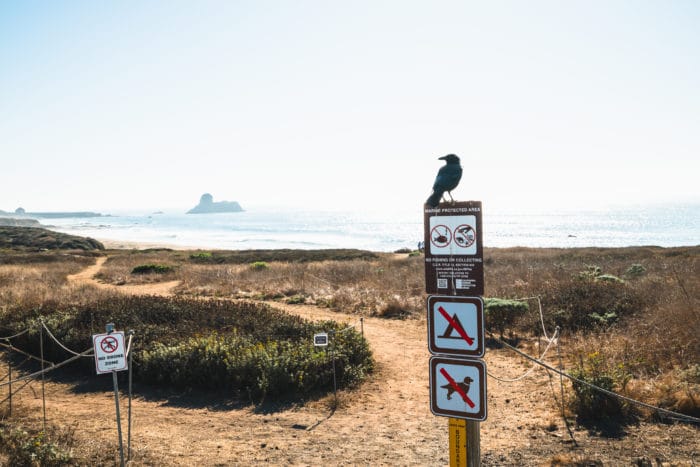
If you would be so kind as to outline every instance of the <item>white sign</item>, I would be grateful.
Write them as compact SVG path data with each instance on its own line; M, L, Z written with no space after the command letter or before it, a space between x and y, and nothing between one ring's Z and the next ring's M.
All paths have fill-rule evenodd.
M467 297L432 295L428 297L428 344L431 354L436 354L470 357L483 357L485 352L484 337L483 302L480 297Z
M484 421L487 417L486 404L486 364L480 360L454 359L433 356L430 360L430 378L431 410L434 415L480 421Z
M460 216L431 216L429 223L430 233L429 244L425 243L429 250L429 254L436 255L475 255L477 252L476 215L462 215Z
M109 333L93 335L93 341L96 366L96 371L98 374L126 370L128 369L127 364L125 342L125 337L123 332L113 332Z
M314 334L314 345L317 346L327 346L328 344L328 335L329 334L325 333Z

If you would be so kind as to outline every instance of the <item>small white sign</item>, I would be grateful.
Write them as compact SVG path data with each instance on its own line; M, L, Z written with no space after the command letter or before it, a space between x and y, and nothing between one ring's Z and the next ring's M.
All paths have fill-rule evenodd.
M96 371L98 374L107 373L114 371L122 371L128 369L126 356L125 339L124 332L113 332L109 333L93 335L94 352L96 365Z
M326 333L319 333L314 335L314 345L316 346L325 347L323 346L328 346L328 334Z

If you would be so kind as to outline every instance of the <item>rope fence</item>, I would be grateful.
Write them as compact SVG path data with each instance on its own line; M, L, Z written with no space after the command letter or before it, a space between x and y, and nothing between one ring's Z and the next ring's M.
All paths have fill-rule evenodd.
M520 381L532 374L534 370L540 367L559 375L561 382L565 378L577 384L583 385L604 394L647 409L665 418L687 423L700 424L700 418L695 417L652 405L600 387L590 382L574 376L564 371L559 352L561 331L558 326L551 334L547 332L540 297L526 297L515 300L522 301L536 300L538 304L539 320L547 345L538 357L532 356L510 344L490 331L487 331L488 336L510 351L531 362L532 366L519 376L514 378L501 378L487 371L488 376L500 382L513 383ZM0 388L9 386L9 394L0 403L10 400L11 407L12 396L49 372L56 370L82 358L94 358L94 349L91 347L81 352L69 348L57 338L41 318L38 323L42 357L37 357L14 346L11 341L30 332L31 327L10 336L0 336L0 348L23 355L25 359L15 368L20 367L31 360L41 363L42 369L12 379L12 370L0 379ZM61 349L71 356L57 364L43 359L43 338L44 334ZM364 318L360 317L356 322L346 323L341 329L328 331L330 336L339 336L359 328L364 340ZM553 346L557 347L560 362L558 368L544 361ZM131 453L131 372L129 378L129 435L127 453ZM125 354L131 361L133 340L133 331L129 331ZM332 345L330 349L334 373L334 394L335 392L335 357ZM563 382L561 403L563 411ZM117 390L115 382L115 399Z
M545 363L543 359L554 342L559 350L559 344L560 328L557 326L551 338L549 339L544 322L544 317L540 297L536 296L534 297L517 298L513 301L524 301L537 300L538 304L540 321L543 333L548 342L546 347L539 358L530 355L511 345L491 332L487 330L488 335L508 349L514 352L533 363L533 366L527 370L524 374L516 378L511 379L498 377L487 371L489 377L499 381L508 383L520 381L529 375L533 370L539 366L558 374L562 377L583 385L609 396L614 397L632 404L644 407L657 413L666 415L670 419L700 424L700 418L695 417L683 414L649 404L600 387L589 382L573 376L559 368L554 367ZM559 356L561 366L561 355L560 358Z

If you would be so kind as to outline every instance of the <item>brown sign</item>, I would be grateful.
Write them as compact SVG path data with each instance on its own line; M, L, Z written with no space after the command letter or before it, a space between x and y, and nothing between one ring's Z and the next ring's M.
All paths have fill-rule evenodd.
M483 271L482 215L481 201L465 201L467 202L442 203L435 207L424 206L425 264L426 292L430 294L473 296L483 295L484 288Z

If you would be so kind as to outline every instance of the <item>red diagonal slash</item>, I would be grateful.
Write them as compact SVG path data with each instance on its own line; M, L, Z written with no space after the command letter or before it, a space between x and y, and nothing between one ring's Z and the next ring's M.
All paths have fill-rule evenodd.
M464 391L454 380L447 372L444 368L440 368L440 373L446 378L448 382L453 388L457 392L458 392L464 401L464 402L468 404L470 408L474 408L475 406L474 402L470 399Z
M473 339L469 336L467 334L457 322L451 317L441 305L438 310L442 315L449 323L460 335L470 346L473 345Z

